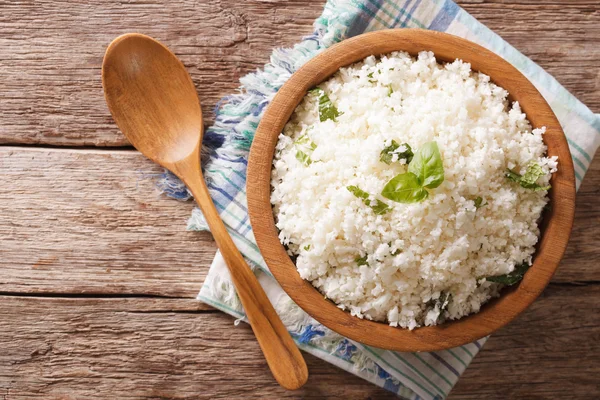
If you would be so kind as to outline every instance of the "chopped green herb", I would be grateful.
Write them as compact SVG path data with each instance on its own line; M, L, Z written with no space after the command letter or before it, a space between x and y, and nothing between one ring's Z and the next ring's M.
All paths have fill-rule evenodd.
M306 166L310 165L312 162L309 153L315 150L317 146L314 142L312 142L308 135L304 134L293 143L301 148L296 151L296 159Z
M389 84L388 87L388 91L387 95L389 98L392 94L394 92L391 84Z
M503 284L509 286L511 286L521 281L527 271L531 266L527 263L523 263L523 264L516 266L514 270L507 274L496 276L487 277L486 280L492 282Z
M521 175L512 171L513 170L507 169L506 173L506 177L510 180L515 182L520 183Z
M521 183L522 182L529 185L534 185L539 178L545 174L541 166L535 161L531 161L528 165L525 173L521 179Z
M408 171L413 173L418 179L424 187L432 189L438 187L444 180L444 170L441 155L438 146L436 142L428 142L418 149L408 167Z
M308 136L309 135L304 134L298 138L293 144L298 145L306 145L312 142Z
M347 190L349 191L357 197L361 199L365 205L371 208L376 215L382 215L388 212L391 208L385 203L377 199L373 202L369 199L370 195L366 192L361 189L357 186L347 186Z
M437 300L432 299L426 303L428 310L432 310L436 307L438 308L439 312L436 322L440 322L443 318L443 312L447 309L452 296L451 293L441 292Z
M448 306L452 296L450 293L442 292L439 297L438 300L438 306L441 312L446 310Z
M297 150L296 155L296 159L303 164L303 165L308 166L312 163L312 161L308 154L300 150Z
M331 101L326 93L322 89L318 87L309 91L311 93L315 93L318 95L319 103L319 117L321 122L328 120L334 120L341 114Z
M373 72L372 72L368 74L367 77L369 78L373 78Z
M391 179L385 186L382 191L382 196L393 201L401 203L413 203L425 200L429 194L425 188L423 188L416 175L411 172L400 174Z
M541 166L536 162L532 160L527 166L525 174L521 176L521 175L507 168L506 177L510 180L520 184L520 186L527 189L531 189L535 191L548 190L552 187L550 185L546 186L541 186L536 183L539 178L545 174Z
M400 249L398 249L394 251L390 254L393 256L395 256L403 252L402 251L401 249Z
M367 259L367 255L363 256L365 257L359 257L355 258L355 262L356 262L358 266L368 265Z
M399 145L396 141L392 140L390 145L386 147L381 151L380 156L380 161L381 161L387 164L391 164L393 158L393 154L402 146L407 149L402 152L398 153L398 160L402 159L406 160L407 165L412 161L414 154L410 146L406 143Z
M311 247L311 245L309 244L303 247L305 251L309 251Z
M477 209L484 206L488 204L487 202L483 203L483 198L478 196L474 201L474 204Z

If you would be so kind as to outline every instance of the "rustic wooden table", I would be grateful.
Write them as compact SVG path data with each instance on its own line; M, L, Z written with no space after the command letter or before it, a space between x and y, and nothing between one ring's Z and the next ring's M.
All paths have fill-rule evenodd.
M179 55L191 73L203 103L207 123L211 122L213 108L219 98L236 90L238 78L267 62L272 47L291 45L311 30L311 24L321 11L323 1L308 2L303 0L137 1L0 0L0 395L4 400L24 398L158 398L173 399L196 398L393 398L389 393L306 354L311 376L307 385L298 392L284 392L272 379L248 326L233 327L233 319L194 300L216 248L210 234L185 232L185 223L193 204L173 201L158 194L153 183L160 170L132 149L112 121L103 98L99 71L104 50L113 37L128 31L141 31L162 40ZM549 287L529 311L491 338L452 392L451 399L512 398L600 398L600 201L600 163L597 156L578 194L575 226L567 255ZM496 0L464 0L459 4L549 71L595 112L600 112L600 4L597 0Z

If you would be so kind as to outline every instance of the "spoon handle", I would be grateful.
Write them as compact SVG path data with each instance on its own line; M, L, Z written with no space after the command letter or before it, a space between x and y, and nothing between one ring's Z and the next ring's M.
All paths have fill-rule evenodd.
M193 195L201 210L220 251L229 268L230 275L249 321L271 371L278 383L283 387L290 390L298 389L308 380L308 370L305 362L299 350L272 305L262 287L233 242L213 203L201 173L189 171L183 179Z

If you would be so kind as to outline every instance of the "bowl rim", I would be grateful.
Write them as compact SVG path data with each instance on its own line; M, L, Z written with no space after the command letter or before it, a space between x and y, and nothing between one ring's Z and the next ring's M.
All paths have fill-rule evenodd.
M361 343L379 348L405 352L441 350L466 344L486 336L504 326L520 314L541 294L555 272L566 248L573 223L575 202L575 180L572 160L566 138L556 117L548 104L532 83L508 62L480 45L450 34L419 29L390 29L363 34L343 41L323 51L303 65L279 90L267 108L256 131L249 157L246 186L249 215L255 238L267 266L287 294L307 313L325 326L346 337ZM423 50L432 51L439 62L450 62L458 58L471 63L472 69L489 75L492 81L508 91L510 101L518 101L533 127L546 126L544 141L548 147L548 155L558 155L560 169L552 176L549 195L552 206L543 219L541 236L532 266L518 286L505 290L499 298L485 304L479 312L444 324L411 330L390 326L384 322L376 322L352 316L327 299L309 282L302 279L279 239L270 200L272 162L278 137L296 107L309 89L328 78L340 68L361 60L371 55L381 55L396 51L405 51L413 55Z

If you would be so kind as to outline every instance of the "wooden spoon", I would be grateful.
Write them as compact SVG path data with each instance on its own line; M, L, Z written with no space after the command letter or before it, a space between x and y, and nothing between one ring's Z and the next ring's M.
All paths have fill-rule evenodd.
M183 64L168 48L148 36L137 34L126 34L115 39L108 47L103 61L102 79L106 101L116 123L131 143L148 158L171 171L181 179L191 191L201 210L228 266L232 279L249 321L275 379L286 389L297 389L305 383L308 377L308 371L303 357L274 309L257 279L233 243L212 201L200 169L200 151L203 133L203 121L200 104L194 85Z

